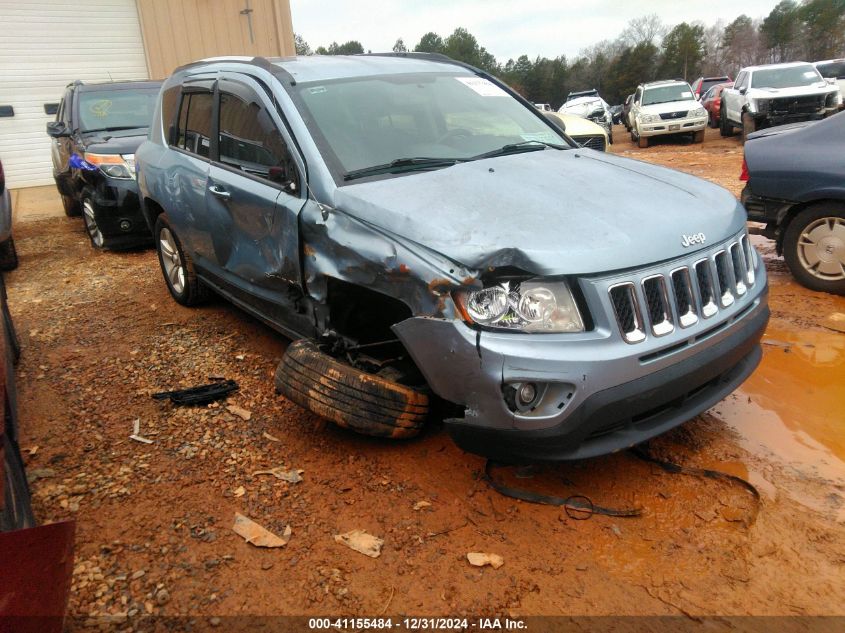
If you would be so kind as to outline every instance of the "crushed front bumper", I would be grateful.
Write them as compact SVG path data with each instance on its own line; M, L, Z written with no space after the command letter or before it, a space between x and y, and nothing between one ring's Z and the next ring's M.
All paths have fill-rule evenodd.
M638 343L626 343L609 305L609 291L624 281L669 276L695 262L716 261L738 237L695 254L638 271L625 271L609 277L581 280L580 287L595 325L588 332L563 334L527 334L476 330L460 321L416 316L394 326L394 330L436 394L446 400L464 407L464 417L445 421L455 441L466 450L503 461L520 462L582 459L621 450L660 434L713 406L744 381L760 361L759 343L769 318L765 269L757 256L756 277L737 297L690 325L676 327L668 333L650 333ZM539 395L529 409L519 409L506 395L511 387L532 382Z

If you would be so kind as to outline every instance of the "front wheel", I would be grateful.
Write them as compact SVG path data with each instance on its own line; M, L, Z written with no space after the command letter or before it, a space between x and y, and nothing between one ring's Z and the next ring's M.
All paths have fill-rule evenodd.
M184 252L181 244L170 224L166 214L162 213L158 217L155 224L154 233L157 252L162 272L171 295L179 303L186 306L193 306L206 301L210 293L208 288L198 279L193 261L188 254Z
M649 138L647 137L638 136L638 147L641 148L647 148L649 145Z
M733 126L728 122L725 107L723 102L720 112L720 136L725 137L733 136L734 133Z
M94 203L90 197L85 197L82 204L83 216L86 232L93 247L100 250L104 248L105 239L97 223Z
M701 131L694 132L693 135L693 143L703 143L705 134L705 130L699 130Z
M810 289L845 296L845 203L823 202L811 206L792 219L784 235L783 247L784 257L788 267L798 282Z
M77 200L73 197L62 194L61 198L65 215L69 217L78 217L81 213L81 209L79 204Z

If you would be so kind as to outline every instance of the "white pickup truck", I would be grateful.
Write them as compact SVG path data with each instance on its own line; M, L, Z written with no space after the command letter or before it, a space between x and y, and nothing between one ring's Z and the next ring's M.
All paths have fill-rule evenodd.
M720 131L723 137L732 135L736 126L742 129L743 142L750 133L759 129L788 123L818 119L836 110L842 98L838 86L830 84L811 63L800 62L746 67L741 70L732 87L723 89L720 117Z

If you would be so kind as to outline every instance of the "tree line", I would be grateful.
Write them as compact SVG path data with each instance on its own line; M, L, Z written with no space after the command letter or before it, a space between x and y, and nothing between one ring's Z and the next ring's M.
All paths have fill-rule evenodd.
M794 61L814 61L845 56L845 0L781 0L764 19L754 19L744 14L729 23L719 20L709 25L696 22L667 26L655 13L631 20L623 31L614 40L603 40L583 50L571 62L563 55L551 59L539 56L532 60L525 54L501 64L466 28L458 28L445 38L434 32L426 33L413 48L414 52L442 53L454 59L468 63L500 78L531 101L560 105L570 91L596 88L609 103L621 103L641 82L669 78L682 78L691 81L700 76L736 75L740 68L748 65ZM324 55L365 53L363 45L355 40L311 48L303 38L296 34L295 43L297 55L320 54ZM410 51L400 37L393 46L394 53Z

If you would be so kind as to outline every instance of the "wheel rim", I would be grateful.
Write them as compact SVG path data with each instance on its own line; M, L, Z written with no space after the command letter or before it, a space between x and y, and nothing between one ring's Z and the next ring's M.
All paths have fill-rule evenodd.
M168 228L164 228L160 231L159 238L159 252L166 279L176 293L180 294L184 291L185 285L185 273L184 264L172 233Z
M84 220L86 229L94 245L101 248L103 244L103 236L97 224L92 203L87 199L83 202Z
M845 279L845 219L838 217L825 217L814 221L807 225L799 235L797 253L801 265L808 273L821 280L828 281L836 281Z

